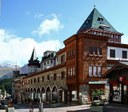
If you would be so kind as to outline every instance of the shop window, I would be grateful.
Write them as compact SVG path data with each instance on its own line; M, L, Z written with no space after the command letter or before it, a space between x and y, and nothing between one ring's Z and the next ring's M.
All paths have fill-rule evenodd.
M121 91L121 84L117 85L114 85L113 88L113 101L120 102L121 102L121 95L122 97L121 93L122 89Z
M115 50L114 49L110 49L110 56L111 58L115 58Z

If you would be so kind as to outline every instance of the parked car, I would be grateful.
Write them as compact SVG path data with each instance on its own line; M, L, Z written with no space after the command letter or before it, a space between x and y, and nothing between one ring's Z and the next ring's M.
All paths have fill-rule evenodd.
M8 106L8 101L6 100L1 100L0 103L0 109L6 109Z

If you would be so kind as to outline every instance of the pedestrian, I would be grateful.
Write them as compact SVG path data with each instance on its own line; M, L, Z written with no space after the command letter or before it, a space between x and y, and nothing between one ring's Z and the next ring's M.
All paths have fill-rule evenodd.
M34 112L34 108L33 103L34 102L30 101L29 108L29 112Z

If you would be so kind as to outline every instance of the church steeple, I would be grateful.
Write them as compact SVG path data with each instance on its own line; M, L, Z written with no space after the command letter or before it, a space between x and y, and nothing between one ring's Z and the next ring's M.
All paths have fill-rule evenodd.
M29 61L32 61L30 62L34 61L35 57L35 47L32 52L31 57Z
M35 48L34 48L31 55L30 60L28 62L28 66L35 66L40 67L40 64L38 58L36 56Z
M102 30L106 30L112 32L117 32L113 26L109 23L99 11L94 7L94 8L83 24L80 28L77 33L79 33L87 30L92 28Z

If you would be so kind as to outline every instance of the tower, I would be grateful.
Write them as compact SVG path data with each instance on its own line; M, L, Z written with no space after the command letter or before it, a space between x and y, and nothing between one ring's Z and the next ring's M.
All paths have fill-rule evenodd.
M107 36L111 38L107 40L109 41L107 42L116 43L121 43L121 38L122 34L117 31L116 30L106 19L95 7L94 8L90 14L84 22L78 31L77 34L82 33L86 33L94 35L98 35Z
M36 58L35 48L34 48L31 55L30 60L28 62L29 70L29 74L36 72L37 72L40 67L40 63L37 57Z

